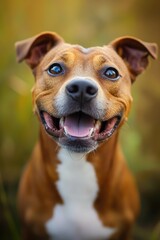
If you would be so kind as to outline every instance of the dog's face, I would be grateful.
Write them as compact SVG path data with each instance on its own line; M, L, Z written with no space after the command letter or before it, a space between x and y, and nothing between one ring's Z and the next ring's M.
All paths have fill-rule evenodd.
M131 38L120 38L108 45L103 47L84 48L78 45L72 45L65 43L56 33L43 33L31 39L21 42L17 44L18 61L25 59L28 64L33 70L36 79L33 91L33 100L35 112L38 114L40 121L49 135L62 146L72 151L81 152L87 152L96 148L100 142L110 138L114 133L123 123L127 119L132 99L130 89L132 83L137 75L141 73L146 67L148 62L147 58L149 54L154 58L156 57L156 46L153 44L145 43L139 40Z
M88 151L97 147L98 142L106 139L110 137L127 116L131 100L130 89L131 82L130 79L129 74L123 61L116 53L114 50L109 47L84 49L82 47L63 44L52 49L43 59L37 69L36 74L36 84L34 88L33 94L36 111L39 115L42 123L43 123L48 134L52 136L64 147L66 147L74 151Z

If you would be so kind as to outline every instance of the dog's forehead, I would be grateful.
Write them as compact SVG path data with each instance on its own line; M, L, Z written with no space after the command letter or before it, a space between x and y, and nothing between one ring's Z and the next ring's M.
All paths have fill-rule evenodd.
M61 61L63 62L69 67L77 66L77 63L80 67L80 64L86 66L92 65L97 69L101 67L105 64L114 65L114 64L119 65L121 65L121 60L120 60L118 55L111 45L98 46L86 48L80 45L75 45L66 43L62 43L62 44L52 48L46 55L44 59L42 61L42 66L44 63L45 67L45 68L52 63L56 61Z
M70 45L70 50L72 51L76 51L82 54L83 55L90 55L95 54L93 55L99 54L106 55L107 51L110 51L111 47L112 46L107 45L109 46L105 45L107 46L99 46L89 47L87 48L80 45Z
M92 47L86 48L82 46L78 45L75 45L74 48L78 50L82 53L84 54L88 54L92 52L93 50L93 48Z
M93 61L99 61L104 62L104 61L113 59L117 54L116 53L111 46L108 45L104 46L99 46L91 47L87 48L80 45L76 45L68 44L64 43L63 48L57 49L56 52L57 57L62 59L67 62L69 59L74 58L77 56L81 59L85 60L86 59L93 59ZM55 52L54 53L55 55Z

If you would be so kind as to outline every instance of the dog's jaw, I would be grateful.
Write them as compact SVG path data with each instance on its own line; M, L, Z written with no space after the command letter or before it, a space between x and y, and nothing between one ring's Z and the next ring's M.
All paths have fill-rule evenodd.
M66 148L71 151L78 152L89 152L97 148L99 142L104 140L109 139L116 130L120 124L122 119L122 111L116 115L104 121L95 118L82 112L76 112L60 118L56 118L46 112L42 111L41 110L40 115L41 121L47 133L55 139L62 147Z

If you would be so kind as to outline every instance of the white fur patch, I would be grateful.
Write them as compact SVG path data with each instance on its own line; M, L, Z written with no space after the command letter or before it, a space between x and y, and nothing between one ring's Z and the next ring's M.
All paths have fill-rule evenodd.
M85 156L82 154L69 152L65 149L61 149L59 153L59 159L62 163L58 165L59 180L57 183L57 187L60 194L64 202L64 205L59 204L54 208L52 217L46 224L46 228L48 233L52 239L57 240L96 240L107 239L113 234L114 230L113 228L104 227L101 222L95 210L93 205L97 195L98 191L98 185L96 179L96 175L93 167L90 163L86 161Z

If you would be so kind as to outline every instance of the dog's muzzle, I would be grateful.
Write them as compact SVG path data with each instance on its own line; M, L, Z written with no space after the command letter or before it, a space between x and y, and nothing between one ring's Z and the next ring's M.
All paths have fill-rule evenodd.
M47 133L53 137L59 144L68 149L72 151L81 152L87 152L92 150L96 148L99 141L102 141L110 137L114 132L118 126L121 120L122 116L122 110L115 115L108 119L102 120L103 118L100 117L101 113L97 115L97 110L95 107L94 102L97 96L98 92L98 87L93 81L89 80L71 80L66 86L65 90L68 100L66 104L65 102L66 107L63 114L58 118L54 116L46 111L40 111L41 119Z

